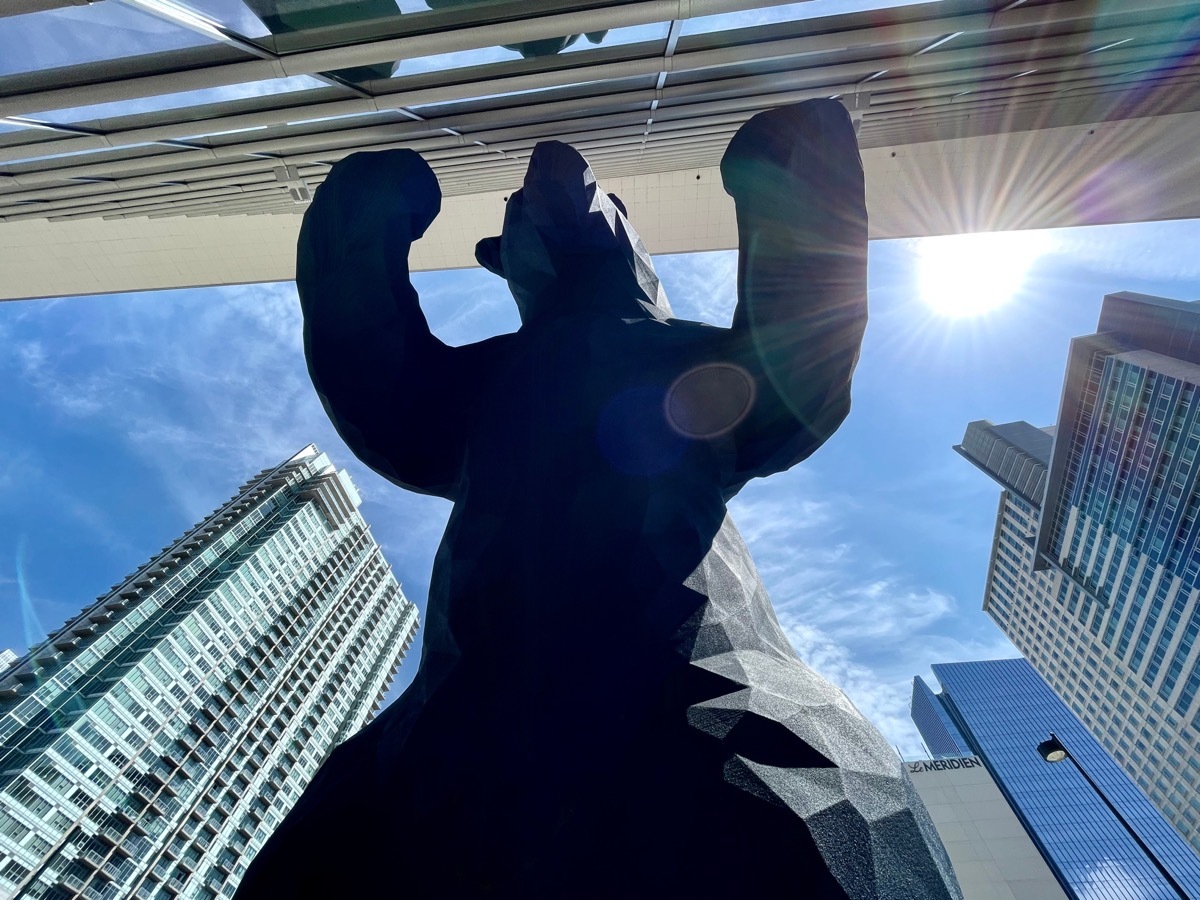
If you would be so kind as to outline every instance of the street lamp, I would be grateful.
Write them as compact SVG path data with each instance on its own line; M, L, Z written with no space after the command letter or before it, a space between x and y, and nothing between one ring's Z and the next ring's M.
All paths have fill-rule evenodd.
M1054 733L1050 732L1049 738L1038 744L1037 751L1047 763L1056 763L1069 759L1091 788L1125 829L1145 855L1155 866L1163 877L1183 900L1187 900L1188 895L1158 858L1145 843L1122 814L1114 805L1063 743Z

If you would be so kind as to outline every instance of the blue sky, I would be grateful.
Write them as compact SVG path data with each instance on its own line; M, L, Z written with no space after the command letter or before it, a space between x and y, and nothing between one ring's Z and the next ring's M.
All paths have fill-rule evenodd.
M1013 655L1012 648L979 608L999 489L949 449L971 419L1054 421L1069 338L1093 331L1103 294L1124 289L1183 299L1200 298L1200 221L1044 231L1018 247L993 241L994 255L969 264L952 296L972 299L999 285L1008 301L977 317L952 318L931 311L922 267L953 239L872 242L870 261L871 322L855 384L853 412L839 432L811 459L791 472L749 485L731 505L794 645L809 663L838 684L906 754L920 752L907 712L908 683L935 662ZM371 473L351 456L323 415L304 368L294 285L282 284L0 303L0 646L20 650L71 615L228 497L251 474L314 441L352 472L364 498L363 512L410 598L423 608L433 556L449 507L444 501L406 493ZM428 318L444 341L463 343L517 327L516 310L501 280L479 270L419 274L416 280ZM725 324L734 304L735 255L714 253L661 257L656 260L677 316ZM968 259L971 248L952 243L944 262ZM415 670L415 654L399 672L402 686ZM1022 280L1021 261L1033 260Z

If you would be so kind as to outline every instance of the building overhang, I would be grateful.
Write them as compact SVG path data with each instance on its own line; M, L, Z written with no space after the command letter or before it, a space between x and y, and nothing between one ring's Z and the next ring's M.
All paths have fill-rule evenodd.
M992 0L949 0L777 21L717 28L706 17L735 16L780 5L779 0L692 0L688 3L500 0L261 36L238 34L226 25L191 21L192 32L213 31L182 50L0 76L0 300L285 280L294 276L294 246L302 211L334 161L354 152L410 147L428 158L444 188L444 211L412 253L414 269L472 267L475 241L499 230L506 195L519 185L533 145L547 138L569 141L587 155L606 189L619 194L652 253L731 249L737 241L733 211L715 168L733 132L756 111L813 97L841 97L857 125L867 178L872 239L1200 217L1200 65L1194 60L1194 10L1186 0L1158 0L1129 10L1076 0L1022 4ZM605 28L626 32L570 52L519 58L495 46ZM184 28L167 0L102 0L92 8L158 10L164 27ZM53 14L70 0L28 0L0 10L0 23ZM394 77L373 77L398 60ZM369 74L348 79L346 66Z

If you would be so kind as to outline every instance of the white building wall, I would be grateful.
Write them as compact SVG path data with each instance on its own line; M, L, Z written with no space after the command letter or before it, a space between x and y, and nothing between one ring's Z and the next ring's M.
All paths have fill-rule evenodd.
M911 762L907 764L910 777L923 801L946 848L966 900L1066 900L1066 894L979 757Z

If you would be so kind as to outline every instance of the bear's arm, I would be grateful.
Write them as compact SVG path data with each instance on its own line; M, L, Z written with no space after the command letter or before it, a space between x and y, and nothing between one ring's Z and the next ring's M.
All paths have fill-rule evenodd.
M304 314L304 343L310 375L325 410L348 446L369 466L399 486L453 500L460 474L467 422L489 350L483 345L452 349L431 334L409 278L408 255L411 244L423 233L440 209L440 190L429 166L412 150L354 154L334 166L305 216L298 244L297 285Z
M757 389L752 409L734 432L736 459L728 474L727 491L734 492L749 479L784 470L810 455L836 430L849 411L851 377L856 364L867 318L867 225L863 173L853 126L845 109L836 101L816 100L764 112L749 120L733 138L720 165L726 191L735 199L739 235L738 301L728 339L730 356L749 372Z

